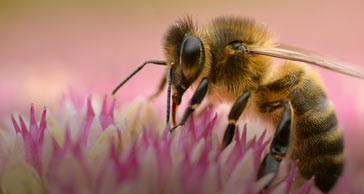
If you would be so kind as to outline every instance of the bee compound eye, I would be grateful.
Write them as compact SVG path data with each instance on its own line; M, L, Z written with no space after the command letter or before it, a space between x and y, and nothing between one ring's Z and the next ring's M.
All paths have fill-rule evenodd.
M202 43L200 39L196 37L190 36L191 37L187 37L183 43L183 47L181 55L181 63L183 66L188 68L194 66L194 65L199 63L199 59L200 59Z

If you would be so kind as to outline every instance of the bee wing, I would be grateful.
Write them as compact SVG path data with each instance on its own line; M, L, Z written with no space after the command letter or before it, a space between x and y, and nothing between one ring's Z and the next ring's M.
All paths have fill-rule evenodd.
M322 54L315 51L305 49L296 47L294 46L281 43L275 47L287 50L289 50L301 53L309 56L318 58L325 59L328 61L335 62L336 64L340 64L348 68L353 68L359 70L363 68L364 67L358 66L360 65L345 62L331 56L327 56Z
M248 48L248 52L253 54L257 54L269 56L277 58L285 59L294 61L298 61L315 65L334 71L340 73L359 78L364 80L364 75L358 72L354 71L343 65L343 63L336 62L318 54L317 52L302 49L291 46L285 45L281 45L276 47L271 48L257 47Z

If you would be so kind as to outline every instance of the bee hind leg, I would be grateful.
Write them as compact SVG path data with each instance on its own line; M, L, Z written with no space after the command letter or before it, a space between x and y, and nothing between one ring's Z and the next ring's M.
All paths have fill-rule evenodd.
M282 115L281 120L275 133L272 142L270 146L270 152L265 156L263 161L259 168L258 172L257 179L259 179L266 175L270 173L274 174L273 178L269 181L265 188L269 186L278 173L280 165L281 160L284 158L287 153L290 139L290 135L292 116L292 110L290 102L287 100L283 100L282 103L284 110Z
M228 116L229 122L229 123L225 131L223 139L222 146L223 149L228 145L230 144L233 138L235 132L236 122L242 113L245 108L247 103L250 96L250 92L249 91L245 91L236 101L232 107Z

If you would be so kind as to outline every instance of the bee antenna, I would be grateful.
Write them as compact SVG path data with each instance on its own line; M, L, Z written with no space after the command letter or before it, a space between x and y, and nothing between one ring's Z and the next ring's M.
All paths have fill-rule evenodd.
M135 70L123 81L113 90L112 95L114 95L126 82L144 67L145 65L150 64L162 65L166 66L168 64L164 61L158 60L149 60L145 62Z
M172 67L169 71L168 76L168 82L167 97L167 111L166 120L166 124L168 127L170 116L170 103L171 95L171 91L172 75L173 69Z

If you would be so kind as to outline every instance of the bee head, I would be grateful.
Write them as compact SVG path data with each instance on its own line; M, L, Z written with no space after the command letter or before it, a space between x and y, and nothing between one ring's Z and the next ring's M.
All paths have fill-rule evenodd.
M190 17L186 17L185 19L179 20L175 24L170 27L164 39L164 48L167 62L170 68L173 68L171 79L173 94L172 100L177 105L181 103L181 98L184 93L199 76L201 74L205 60L205 52L203 43L199 37L197 32L197 28Z

